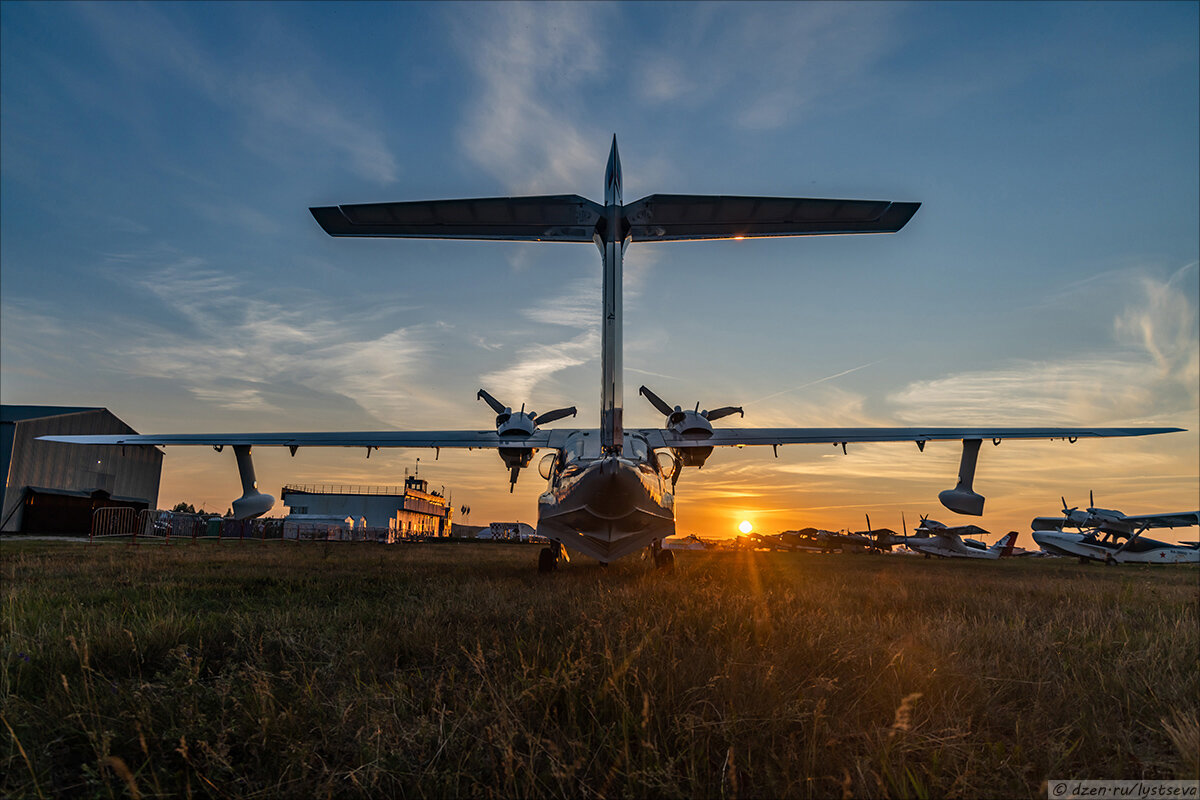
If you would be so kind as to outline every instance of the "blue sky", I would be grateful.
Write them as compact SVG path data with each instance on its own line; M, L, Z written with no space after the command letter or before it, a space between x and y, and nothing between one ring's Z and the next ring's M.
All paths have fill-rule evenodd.
M984 452L975 486L990 499L982 524L998 534L1096 490L1097 503L1134 512L1195 508L1200 501L1200 335L1197 331L1200 196L1197 3L673 4L0 4L0 395L5 403L104 405L142 432L487 427L492 417L474 391L542 409L574 403L587 426L598 416L599 258L590 245L331 240L306 212L314 204L571 192L599 200L610 136L619 136L627 202L655 192L839 197L922 201L917 217L898 235L631 246L626 258L626 421L632 426L662 423L635 390L644 381L672 403L746 406L745 426L946 424L1179 425L1190 432L1129 442L1011 443ZM719 535L747 516L761 529L861 527L862 513L896 528L900 510L953 520L934 498L955 481L958 447L870 445L835 456L822 447L721 453L680 480L680 531ZM271 491L286 482L398 483L420 454L423 474L473 508L471 522L533 517L539 480L527 473L510 497L500 460L490 453L354 453L256 453L261 485ZM160 502L198 501L223 508L239 493L231 455L170 448Z

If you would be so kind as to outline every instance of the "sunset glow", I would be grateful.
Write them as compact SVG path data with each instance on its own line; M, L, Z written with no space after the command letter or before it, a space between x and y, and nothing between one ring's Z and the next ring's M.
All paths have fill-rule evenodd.
M738 530L743 534L749 534L753 529L752 523L747 520L743 520L738 526Z

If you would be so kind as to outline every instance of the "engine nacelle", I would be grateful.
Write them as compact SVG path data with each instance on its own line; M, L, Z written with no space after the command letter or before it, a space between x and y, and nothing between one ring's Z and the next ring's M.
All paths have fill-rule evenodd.
M701 413L693 410L683 410L677 405L667 421L667 427L674 432L683 435L711 435L714 430L708 418Z
M532 448L508 448L500 447L498 451L504 463L506 468L510 469L527 467L531 462L534 452Z
M696 467L702 467L707 459L713 451L714 447L689 447L687 448L677 448L674 450L683 466Z
M531 414L525 413L524 411L514 412L506 408L504 413L497 416L497 434L502 437L517 437L524 438L533 434L537 427Z

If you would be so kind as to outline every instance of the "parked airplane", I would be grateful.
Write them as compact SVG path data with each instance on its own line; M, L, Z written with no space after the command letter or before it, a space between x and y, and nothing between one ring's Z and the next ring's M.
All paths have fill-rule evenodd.
M730 406L710 411L669 406L644 386L641 392L666 418L664 428L627 430L623 426L622 313L622 262L629 243L831 234L898 232L918 210L919 203L797 198L673 195L651 195L629 204L623 202L621 165L614 135L606 167L603 205L576 195L380 203L310 208L318 224L331 236L591 242L600 250L602 269L600 428L577 430L544 430L539 426L575 413L573 408L544 413L511 410L481 390L479 394L496 413L494 430L59 436L43 438L58 442L123 445L207 445L233 448L244 493L232 506L239 519L261 515L273 507L274 499L258 491L251 456L252 446L312 447L412 447L497 449L513 483L538 449L547 450L538 467L549 486L539 498L537 531L554 543L539 555L539 570L553 570L569 547L606 563L649 546L661 567L671 564L670 551L661 550L661 541L675 531L675 486L682 467L703 465L715 446L803 444L914 441L922 451L929 440L962 440L963 448L957 486L938 495L945 507L962 514L982 515L984 500L972 487L979 450L984 439L1069 439L1157 434L1182 430L1177 428L777 428L713 429L713 420L742 410Z
M1007 534L990 547L978 539L963 537L970 535L986 534L987 531L974 525L949 527L939 522L924 517L912 536L905 541L906 546L927 556L993 559L1010 556L1018 534L1014 531Z
M869 542L869 549L874 552L890 552L894 546L905 545L908 538L906 524L902 521L905 532L903 536L887 528L872 529L869 516L865 514L867 527L866 532L857 532L861 536L865 536Z
M1115 510L1090 507L1083 511L1076 508L1068 508L1063 498L1063 517L1039 517L1032 520L1033 538L1044 551L1060 555L1075 556L1083 563L1093 560L1108 563L1200 563L1200 543L1171 544L1141 536L1148 529L1200 526L1200 511L1141 515L1127 515ZM1063 529L1069 527L1078 528L1079 532L1068 532ZM1089 492L1089 501L1094 504L1094 499Z
M1186 512L1128 516L1117 510L1094 507L1094 494L1089 492L1089 508L1080 511L1077 507L1067 508L1065 498L1062 498L1063 508L1063 517L1036 517L1031 524L1033 531L1057 531L1068 527L1080 529L1096 529L1102 532L1129 536L1134 534L1138 529L1188 527L1196 526L1198 512Z
M863 552L872 547L872 541L863 535L812 528L811 527L798 530L785 531L772 537L761 537L776 542L780 549L799 550L828 553L837 552Z

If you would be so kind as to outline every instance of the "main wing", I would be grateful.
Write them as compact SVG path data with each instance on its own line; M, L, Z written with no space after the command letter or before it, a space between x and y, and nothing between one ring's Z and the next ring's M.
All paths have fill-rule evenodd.
M232 445L306 447L416 447L477 449L514 448L561 448L574 429L537 430L530 437L501 437L493 430L235 433L203 434L150 434L61 435L37 437L45 441L97 445ZM654 428L632 431L644 437L652 448L681 448L727 446L773 446L791 444L851 443L980 439L1068 439L1137 436L1182 432L1182 428L721 428L702 436L686 436L671 430ZM1152 520L1160 527L1167 527L1165 520L1193 520L1175 522L1175 526L1196 525L1196 513L1152 515L1126 518L1141 522Z
M1010 428L978 427L974 428L721 428L704 435L688 436L664 429L652 429L639 432L654 439L651 446L679 448L725 446L882 442L909 441L920 443L936 440L1066 439L1119 437L1151 435L1184 431L1180 428Z
M536 241L590 242L604 207L577 195L542 196L357 204L309 208L315 219L329 235L339 237L381 237Z
M1124 521L1140 527L1153 528L1165 528L1188 527L1200 525L1200 511L1193 512L1171 513L1144 515L1128 515L1124 517Z
M908 202L799 198L654 194L627 205L622 209L634 241L672 241L831 234L890 233L900 230L918 210L920 202Z

